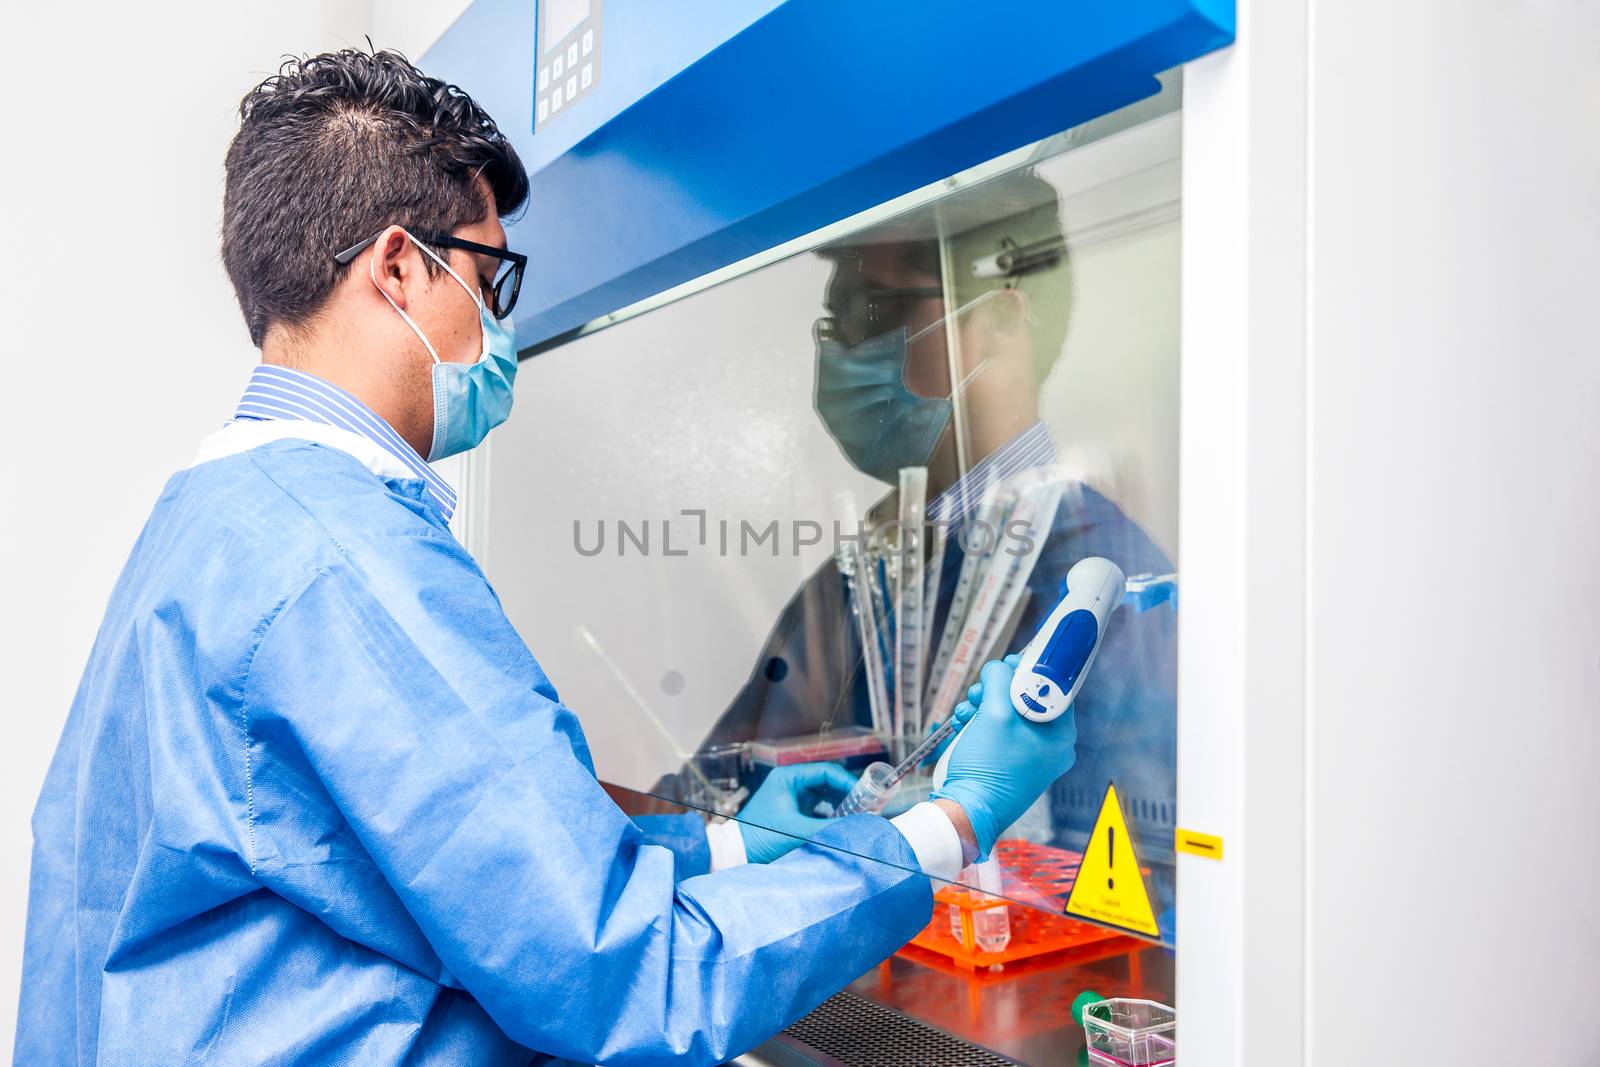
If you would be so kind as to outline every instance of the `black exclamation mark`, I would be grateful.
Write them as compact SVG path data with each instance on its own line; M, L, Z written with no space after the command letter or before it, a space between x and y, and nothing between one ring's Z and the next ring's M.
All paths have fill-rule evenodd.
M1107 827L1108 854L1108 889L1114 889L1114 878L1109 875L1109 870L1114 868L1114 847L1115 827Z

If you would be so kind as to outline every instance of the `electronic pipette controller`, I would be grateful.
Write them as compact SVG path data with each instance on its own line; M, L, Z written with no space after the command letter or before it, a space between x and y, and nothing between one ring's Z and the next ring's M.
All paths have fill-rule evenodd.
M1115 563L1100 557L1088 557L1073 565L1066 578L1064 596L1022 652L1011 685L1011 701L1019 714L1033 722L1050 722L1065 713L1078 693L1097 653L1110 616L1123 601L1125 576Z
M1122 604L1126 577L1117 565L1102 557L1088 557L1073 565L1064 581L1061 599L1020 655L1010 689L1011 702L1018 714L1033 722L1050 722L1061 716L1070 707L1087 676L1113 612ZM962 738L958 735L943 752L935 768L933 778L935 788L941 788L947 776L948 766ZM923 744L938 743L953 726L953 717Z

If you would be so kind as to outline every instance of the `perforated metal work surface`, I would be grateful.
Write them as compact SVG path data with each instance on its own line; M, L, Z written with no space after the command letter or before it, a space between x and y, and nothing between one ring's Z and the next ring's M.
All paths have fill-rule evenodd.
M786 1036L846 1067L1014 1067L1016 1062L959 1039L877 1003L846 991L835 995L785 1032Z

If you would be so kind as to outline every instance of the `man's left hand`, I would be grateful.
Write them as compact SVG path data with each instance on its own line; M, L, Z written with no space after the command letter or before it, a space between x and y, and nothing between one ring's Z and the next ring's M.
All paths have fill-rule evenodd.
M837 806L855 785L856 777L837 763L820 762L779 767L772 771L736 817L750 863L769 863L787 853L834 820L814 816L812 812L819 801L826 800Z

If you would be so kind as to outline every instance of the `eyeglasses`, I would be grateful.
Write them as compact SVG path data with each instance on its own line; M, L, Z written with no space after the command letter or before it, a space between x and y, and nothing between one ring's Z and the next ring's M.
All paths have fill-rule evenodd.
M868 337L891 331L912 324L925 301L943 298L945 292L939 287L901 287L897 288L863 288L832 300L838 332L847 343L858 343Z
M417 239L438 247L463 250L475 254L491 256L507 264L506 268L501 271L491 287L492 297L490 309L497 319L503 319L510 315L516 304L528 260L526 255L505 249L444 235L420 234ZM380 232L336 254L333 259L341 265L348 265L358 255L373 244L384 231Z
M868 338L903 328L908 330L906 341L907 347L990 300L1015 290L1004 287L984 291L973 299L954 309L925 322L913 332L908 316L891 317L880 314L871 315L867 326L854 325L838 317L826 316L813 321L813 336L816 341L840 341L853 347ZM876 289L865 291L878 298L889 296L897 303L907 300L925 300L944 297L943 290L932 287L911 289ZM1024 318L1032 325L1039 325L1024 306ZM976 376L976 368L967 378Z

